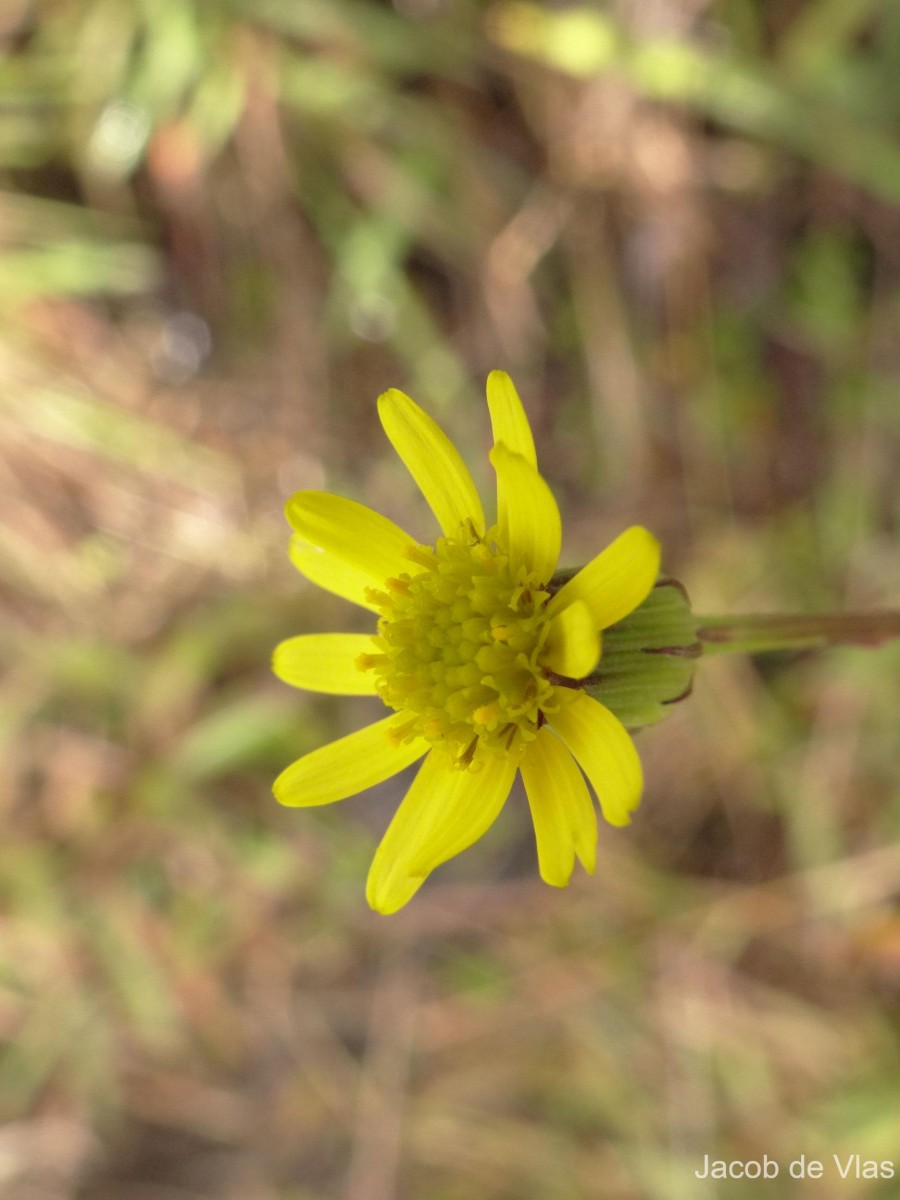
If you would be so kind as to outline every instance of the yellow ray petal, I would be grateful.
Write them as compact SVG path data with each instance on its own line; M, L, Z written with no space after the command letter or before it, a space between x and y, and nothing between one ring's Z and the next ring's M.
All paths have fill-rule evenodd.
M510 377L503 371L493 370L487 379L487 398L495 443L503 442L511 451L522 456L533 466L538 466L532 432L523 406Z
M511 451L501 442L492 448L490 459L496 470L498 485L498 523L509 550L510 559L515 569L523 565L543 583L549 582L557 565L561 544L561 522L558 507L549 487L532 464L521 455Z
M289 559L306 579L318 586L373 612L380 612L376 606L365 599L365 589L373 585L369 574L328 554L323 550L305 541L297 535L292 535L289 545Z
M655 583L659 570L660 546L656 538L643 527L635 526L626 530L561 588L549 602L546 612L551 616L560 612L576 600L584 601L597 628L604 629L624 618L646 598Z
M560 675L573 679L581 679L590 674L600 659L601 638L590 612L582 601L576 600L560 612L552 619L541 663Z
M570 879L576 853L588 872L593 873L596 863L597 824L595 808L581 772L568 749L545 726L528 746L520 767L534 824L540 873L546 883L559 887L565 887Z
M279 643L274 652L272 666L275 675L288 684L316 692L349 695L376 695L374 672L361 670L356 664L359 656L373 651L372 637L364 634L313 634L296 636Z
M481 836L494 821L507 797L515 775L516 765L513 760L485 754L481 771L461 770L453 765L452 756L442 747L429 753L394 817L374 858L367 885L367 898L372 907L382 913L394 912L407 902L434 868L470 845Z
M291 541L290 556L295 566L314 583L364 607L373 608L365 599L364 590L368 587L383 588L385 580L416 569L406 555L407 549L415 545L415 540L387 518L354 501L324 492L306 491L295 494L286 504L286 515L297 536Z
M314 806L326 804L351 796L391 777L421 757L429 747L424 739L399 743L390 734L409 719L405 714L393 713L388 717L309 753L286 768L274 782L273 791L277 800L285 806Z
M640 801L643 783L641 763L630 736L616 717L602 704L585 693L580 693L570 702L565 704L551 717L550 724L571 752L587 776L598 797L605 818L611 825L627 825L630 821L630 813L636 809Z
M425 875L411 876L407 866L409 850L417 845L424 831L437 819L450 774L450 759L444 750L433 750L427 755L407 793L396 812L376 852L368 875L366 893L368 902L373 909L387 915L404 906L424 882Z
M481 837L493 823L507 799L516 774L517 760L511 756L480 750L475 756L472 769L462 770L455 768L448 770L436 793L441 797L435 804L435 818L418 829L406 855L409 874L426 876L438 866L466 849Z
M437 424L410 398L396 389L390 389L378 399L378 410L382 425L389 439L426 499L446 536L459 538L462 527L470 520L481 534L485 527L481 501L471 475L453 444Z

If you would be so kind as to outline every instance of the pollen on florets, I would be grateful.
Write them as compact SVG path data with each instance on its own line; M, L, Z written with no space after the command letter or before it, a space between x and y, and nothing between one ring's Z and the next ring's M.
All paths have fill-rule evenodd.
M423 737L434 744L445 743L453 752L459 767L469 766L479 745L503 753L520 753L534 737L545 716L560 707L555 688L539 663L550 626L544 611L550 595L544 582L532 577L522 568L514 569L494 527L481 537L471 528L457 538L441 537L433 548L414 547L408 552L415 569L385 582L384 590L368 590L367 598L380 612L374 653L361 655L356 666L375 673L377 693L386 705L410 716L397 732L398 737Z

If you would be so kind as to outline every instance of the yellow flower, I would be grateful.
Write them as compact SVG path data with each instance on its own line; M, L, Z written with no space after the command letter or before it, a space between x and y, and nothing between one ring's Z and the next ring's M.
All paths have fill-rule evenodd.
M393 712L375 723L308 754L284 770L273 785L276 799L289 806L321 805L353 795L424 759L378 848L368 876L367 899L381 913L392 913L408 902L431 871L475 842L493 824L521 770L535 830L540 873L545 882L561 888L569 882L576 856L590 873L596 864L597 820L584 774L594 788L607 822L626 825L640 800L643 772L631 738L615 715L578 685L595 669L601 653L601 631L626 617L648 596L658 574L660 547L649 531L635 525L561 586L554 582L561 542L561 519L552 493L538 471L532 433L518 394L506 373L493 371L486 386L495 444L489 456L497 476L497 523L488 527L474 482L453 444L431 418L403 393L392 389L379 398L379 415L385 432L425 497L443 532L432 547L422 546L391 521L354 501L321 492L299 492L285 508L294 533L290 551L293 562L310 581L377 614L377 634L302 634L278 645L272 667L282 681L317 692L377 696Z

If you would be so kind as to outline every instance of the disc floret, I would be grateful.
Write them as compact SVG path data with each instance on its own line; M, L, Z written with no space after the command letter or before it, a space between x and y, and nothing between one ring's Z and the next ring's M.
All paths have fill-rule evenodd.
M478 746L501 753L521 753L542 725L545 715L559 709L557 691L540 662L550 626L544 610L550 595L545 582L514 566L495 526L481 537L471 525L457 537L441 537L433 548L413 547L408 555L418 569L387 580L384 589L369 589L367 598L380 612L374 653L360 655L356 665L375 674L377 693L386 705L410 717L396 732L401 738L423 737L431 743L447 745L460 768L472 766Z

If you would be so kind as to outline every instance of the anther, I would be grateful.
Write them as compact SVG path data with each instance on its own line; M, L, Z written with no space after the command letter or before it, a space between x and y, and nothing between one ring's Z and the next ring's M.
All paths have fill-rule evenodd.
M371 587L365 587L363 594L366 601L370 604L380 609L391 606L392 602L391 598L385 591Z
M399 745L414 729L417 722L415 717L404 723L389 730L387 734L389 741L394 745Z
M434 553L426 547L415 544L408 546L405 552L405 557L423 567L427 569L434 569L438 561Z
M366 671L379 666L388 666L391 660L388 655L383 654L361 653L355 660L355 665L359 671Z
M472 762L478 745L478 736L476 735L471 741L463 752L456 760L456 765L461 769L467 769Z

